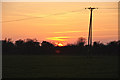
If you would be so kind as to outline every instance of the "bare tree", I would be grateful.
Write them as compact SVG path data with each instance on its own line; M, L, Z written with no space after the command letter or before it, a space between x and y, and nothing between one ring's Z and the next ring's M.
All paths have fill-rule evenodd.
M86 41L86 39L82 37L80 37L79 39L78 37L77 46L79 46L83 47L85 45Z

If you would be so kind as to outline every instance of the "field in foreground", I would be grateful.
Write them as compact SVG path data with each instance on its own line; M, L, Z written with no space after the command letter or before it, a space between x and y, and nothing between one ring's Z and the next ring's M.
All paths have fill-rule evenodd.
M89 57L85 56L50 56L30 55L31 56L25 55L3 55L3 78L44 78L42 77L49 78L118 78L118 60L118 56L93 56Z

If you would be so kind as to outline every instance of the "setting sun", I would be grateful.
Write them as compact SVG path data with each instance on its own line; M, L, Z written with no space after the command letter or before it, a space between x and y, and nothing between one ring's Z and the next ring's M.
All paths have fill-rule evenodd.
M63 46L63 44L62 43L58 43L57 46Z

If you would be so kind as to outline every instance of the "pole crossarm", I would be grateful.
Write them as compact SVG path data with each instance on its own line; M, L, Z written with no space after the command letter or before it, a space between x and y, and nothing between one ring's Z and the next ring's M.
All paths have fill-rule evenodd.
M91 10L95 9L99 9L97 8L87 7L89 8L84 8L87 9L93 9Z
M92 46L92 12L94 9L98 9L99 8L95 8L89 7L90 8L86 8L84 9L89 9L91 13L90 14L90 21L89 28L88 41L88 46Z

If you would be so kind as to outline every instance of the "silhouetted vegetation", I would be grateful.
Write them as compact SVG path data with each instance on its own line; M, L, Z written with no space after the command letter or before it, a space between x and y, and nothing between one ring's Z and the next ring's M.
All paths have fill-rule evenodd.
M77 44L69 44L65 46L59 47L60 46L55 46L51 43L46 41L41 42L41 43L39 42L35 39L30 39L22 40L20 39L16 41L13 43L14 42L10 39L8 39L2 40L2 49L3 55L7 54L8 55L14 54L18 55L20 54L27 55L25 54L30 55L118 55L118 51L120 46L120 41L112 41L106 44L106 45L98 41L99 42L95 42L94 41L93 46L91 46L85 45L86 41L86 39L81 37L81 38L78 39Z

